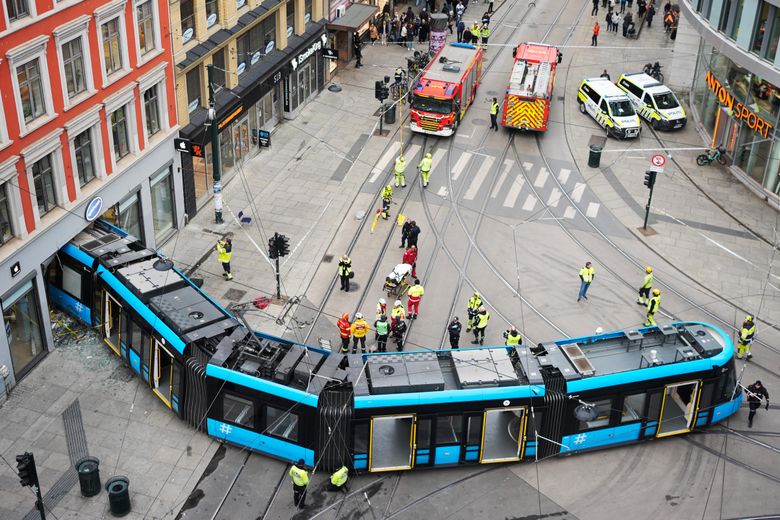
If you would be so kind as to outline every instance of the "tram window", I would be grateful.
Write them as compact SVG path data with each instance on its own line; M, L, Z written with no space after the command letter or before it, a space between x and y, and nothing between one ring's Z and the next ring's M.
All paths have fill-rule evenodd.
M736 385L735 374L734 370L727 368L727 372L720 377L724 380L724 385L722 389L721 398L722 401L727 401L731 399Z
M78 300L82 300L82 279L80 273L79 273L67 265L63 264L62 267L62 289L73 297Z
M700 410L705 411L709 409L712 406L713 402L712 403L716 381L709 381L711 382L706 382L703 386L700 398L700 402L699 404Z
M416 441L417 449L430 449L431 419L418 419L417 426Z
M626 423L636 421L642 419L647 395L645 392L641 393L625 396L621 418L621 423Z
M534 413L528 415L528 422L526 428L526 437L528 441L536 441L536 432L541 430L543 422L543 418L544 412L534 410Z
M368 453L368 448L369 426L367 423L362 423L360 424L356 424L354 428L354 449L355 453Z
M143 341L143 332L141 326L133 319L128 320L128 326L132 329L128 335L130 338L130 345L131 349L141 356L142 345Z
M438 417L437 421L436 440L437 444L460 444L462 437L462 417L458 415L459 416L444 416Z
M254 428L254 404L249 400L227 394L223 394L223 420L250 428Z
M612 401L608 399L606 400L600 400L595 402L594 404L597 414L596 418L591 421L579 421L579 431L581 431L608 426L610 422L610 417L612 409Z
M298 415L289 411L278 408L268 405L266 411L266 432L271 435L284 438L293 441L298 441Z
M471 416L468 417L467 432L467 438L466 445L473 445L481 443L481 434L483 417Z
M655 421L659 419L662 400L662 393L658 391L650 394L650 400L648 409L647 420L650 421Z

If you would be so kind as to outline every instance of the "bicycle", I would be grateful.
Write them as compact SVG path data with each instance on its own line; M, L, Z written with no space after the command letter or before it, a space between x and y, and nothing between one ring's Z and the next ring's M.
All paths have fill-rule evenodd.
M659 62L656 61L654 64L649 63L645 64L643 72L657 80L660 84L664 82L664 76L661 70L662 67Z
M725 149L720 146L715 149L699 155L696 160L696 161L699 166L708 165L715 161L722 165L726 165Z

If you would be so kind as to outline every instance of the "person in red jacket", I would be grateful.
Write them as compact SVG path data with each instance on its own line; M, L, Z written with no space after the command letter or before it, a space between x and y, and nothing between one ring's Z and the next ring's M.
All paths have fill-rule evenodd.
M341 340L341 352L348 352L351 336L351 326L348 313L344 313L341 317L337 322L337 325L339 329Z
M413 245L403 253L402 263L407 264L412 266L412 271L411 273L412 277L416 277L416 265L417 253L418 253L416 245Z

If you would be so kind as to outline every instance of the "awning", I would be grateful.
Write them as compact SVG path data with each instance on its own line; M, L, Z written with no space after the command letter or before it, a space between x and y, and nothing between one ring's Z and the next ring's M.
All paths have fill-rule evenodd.
M344 15L327 24L327 30L344 31L354 31L363 25L378 12L378 7L364 4L355 3L349 6L346 10Z

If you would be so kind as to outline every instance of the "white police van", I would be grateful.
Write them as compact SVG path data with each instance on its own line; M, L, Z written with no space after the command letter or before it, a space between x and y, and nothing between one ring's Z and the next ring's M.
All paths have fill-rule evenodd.
M607 134L619 138L634 138L639 136L640 130L640 122L632 102L627 94L605 77L583 79L578 91L578 103L581 112L589 114L606 130Z
M654 129L670 130L683 128L687 121L686 113L673 92L654 78L642 72L642 73L625 74L620 76L617 83L618 87L626 93L634 104L639 115L651 124Z

